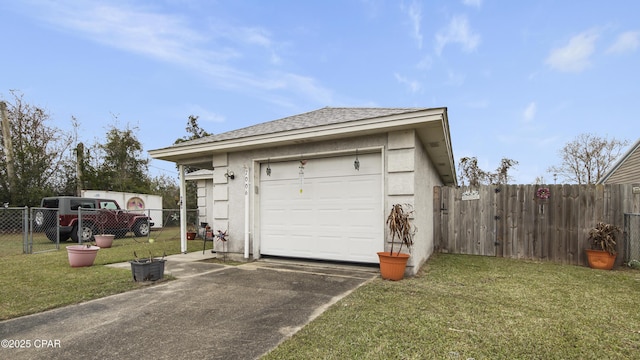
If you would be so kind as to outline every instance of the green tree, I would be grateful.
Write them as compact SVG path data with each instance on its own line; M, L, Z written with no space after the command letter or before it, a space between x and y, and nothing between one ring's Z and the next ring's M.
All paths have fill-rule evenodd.
M137 129L128 126L124 129L119 129L113 124L106 133L105 142L94 144L85 152L81 170L83 174L85 186L95 189L129 192L148 193L151 189L151 181L148 174L149 159L143 157L143 148L135 133Z
M21 93L11 90L12 100L6 102L6 113L9 124L10 134L1 133L2 137L7 136L11 137L11 150L4 148L5 141L0 141L0 196L3 201L8 202L13 206L32 206L39 205L41 197L55 194L64 182L64 176L61 175L65 159L72 145L72 138L69 133L48 124L50 120L50 115L45 109L27 103ZM9 160L13 166L13 175L7 172ZM13 156L12 161L7 157L10 152Z
M205 137L212 135L201 128L198 122L199 117L194 115L189 115L187 122L187 125L185 129L188 135L182 137L176 140L173 144L176 144ZM186 202L190 208L196 204L197 204L197 183L193 182L186 182ZM200 169L194 168L189 166L185 166L184 169L185 173L189 173Z
M175 144L187 141L201 138L206 137L212 135L201 128L198 122L199 117L194 115L189 115L187 122L186 130L188 135L184 136L178 139L173 143Z

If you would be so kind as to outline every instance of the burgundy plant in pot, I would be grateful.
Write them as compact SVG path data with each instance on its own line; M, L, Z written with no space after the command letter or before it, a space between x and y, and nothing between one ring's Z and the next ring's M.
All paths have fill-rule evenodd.
M596 226L589 231L589 239L591 247L590 249L585 250L590 268L608 270L612 269L615 263L617 253L616 250L616 238L621 229L614 225L602 222L598 222Z

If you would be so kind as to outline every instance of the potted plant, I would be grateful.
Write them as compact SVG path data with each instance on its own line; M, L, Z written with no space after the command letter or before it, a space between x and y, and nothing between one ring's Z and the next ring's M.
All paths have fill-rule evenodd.
M187 240L193 240L195 239L197 234L197 230L194 225L188 225L186 234Z
M620 230L617 226L599 221L594 228L589 231L590 249L585 250L588 262L591 268L609 270L613 268L616 258L616 238Z
M71 267L81 267L92 266L97 255L97 253L100 247L91 245L87 243L88 244L72 245L66 247L68 254L68 260Z
M155 281L163 279L164 269L166 260L164 259L165 255L163 254L162 258L155 258L149 250L149 257L139 257L134 250L134 260L130 261L133 279L136 282L140 282ZM149 239L151 244L153 239Z
M101 209L99 214L96 219L97 223L100 233L94 235L94 240L97 246L101 248L110 248L116 235L110 234L105 233L105 228L106 224L109 219L109 215L104 212L110 211L106 209Z
M407 262L410 255L406 253L402 253L402 248L406 246L409 251L413 243L413 237L415 233L415 228L411 222L410 218L414 210L405 210L401 204L394 204L390 212L386 222L391 238L391 247L389 252L377 252L379 258L381 275L383 279L394 280L401 280L404 276ZM394 254L394 246L398 246L397 250Z

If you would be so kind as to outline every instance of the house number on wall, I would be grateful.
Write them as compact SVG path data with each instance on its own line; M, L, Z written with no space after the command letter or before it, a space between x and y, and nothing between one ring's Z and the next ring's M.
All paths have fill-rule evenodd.
M249 186L249 170L246 166L244 170L245 191L245 195L248 195L249 191L248 192Z

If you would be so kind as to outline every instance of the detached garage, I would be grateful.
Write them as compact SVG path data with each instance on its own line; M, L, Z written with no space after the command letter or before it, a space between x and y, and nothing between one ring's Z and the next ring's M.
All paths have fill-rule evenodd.
M375 262L377 258L376 251L383 251L384 243L384 231L381 215L383 211L382 166L381 152L359 155L360 169L356 170L354 166L354 155L319 158L307 160L303 167L300 161L291 161L269 164L270 175L266 175L266 165L260 166L265 170L260 172L260 222L261 254L306 258L361 262Z
M378 263L377 252L388 250L385 220L389 209L396 203L409 203L416 209L414 222L418 229L407 272L413 275L433 251L433 186L456 185L456 178L446 108L327 108L318 110L225 133L185 142L149 152L152 157L202 169L184 176L182 182L195 180L198 184L198 204L200 220L212 224L214 230L227 230L230 236L226 250L248 259L272 256L366 263Z

